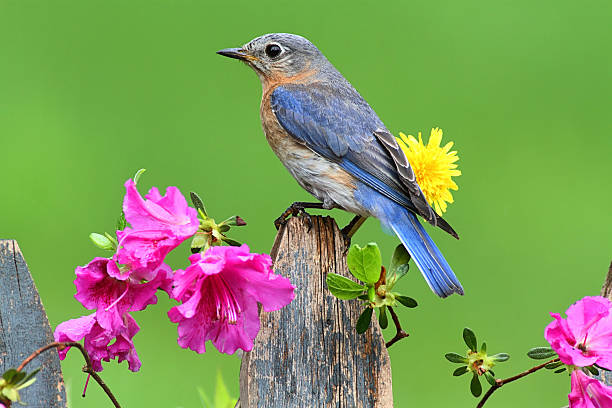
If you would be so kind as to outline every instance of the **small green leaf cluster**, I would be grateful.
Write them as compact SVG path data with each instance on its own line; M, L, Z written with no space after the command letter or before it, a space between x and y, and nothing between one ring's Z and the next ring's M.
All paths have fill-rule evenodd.
M226 233L234 226L245 226L246 222L239 216L233 216L217 224L214 219L209 216L206 210L202 200L198 194L194 192L190 192L190 196L193 204L198 212L200 223L198 230L194 236L191 243L191 249L192 253L197 253L203 250L205 251L212 246L224 245L236 246L240 246L241 243L226 236Z
M0 403L2 403L8 407L14 402L20 402L19 390L27 387L33 384L36 380L35 375L39 372L40 368L28 373L11 368L5 372L0 379Z
M510 356L506 353L500 353L489 356L487 353L487 346L484 341L479 350L475 333L470 328L464 328L463 333L463 339L468 348L467 353L463 355L456 353L448 353L444 356L449 362L463 364L453 372L453 376L460 376L469 372L473 373L470 385L470 391L476 397L480 396L482 392L482 386L480 382L480 377L484 376L488 383L492 386L496 385L495 375L492 370L496 363L507 361Z
M357 322L356 327L357 333L363 333L368 329L374 309L379 308L379 323L381 328L385 329L388 325L388 320L386 312L388 307L393 307L399 304L412 308L417 307L417 302L411 298L392 291L397 282L408 272L410 256L403 246L399 245L394 252L388 272L383 265L380 251L377 243L369 243L363 248L356 244L351 246L347 255L347 265L350 272L354 277L364 284L358 283L346 277L333 273L328 273L326 280L327 285L332 295L342 300L346 300L358 298L364 302L365 308Z

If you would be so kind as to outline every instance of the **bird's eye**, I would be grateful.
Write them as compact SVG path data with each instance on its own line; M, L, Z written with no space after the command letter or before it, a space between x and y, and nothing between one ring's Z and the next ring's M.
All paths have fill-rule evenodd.
M281 54L282 50L280 46L276 44L270 44L266 46L265 51L266 55L271 58L275 58Z

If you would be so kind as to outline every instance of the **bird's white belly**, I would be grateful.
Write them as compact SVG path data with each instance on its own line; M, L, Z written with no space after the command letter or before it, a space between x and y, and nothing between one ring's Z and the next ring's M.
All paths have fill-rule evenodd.
M340 208L353 213L368 216L367 211L355 200L354 195L355 186L351 176L338 165L325 159L316 153L300 145L298 149L294 147L291 151L281 154L277 154L284 165L302 187L322 202L326 208Z
M261 114L263 129L269 144L276 155L301 186L324 204L325 208L340 208L353 213L365 216L370 216L369 212L355 200L354 193L356 187L354 178L337 164L324 158L318 154L299 143L282 128L269 108L263 109L266 104L262 104Z

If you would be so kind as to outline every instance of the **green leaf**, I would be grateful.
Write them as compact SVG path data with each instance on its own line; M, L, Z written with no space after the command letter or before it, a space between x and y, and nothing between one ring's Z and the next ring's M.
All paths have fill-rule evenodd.
M31 372L24 378L22 382L25 383L29 380L33 378L41 369L41 367L39 367Z
M11 383L11 381L13 378L18 372L16 369L12 368L3 373L2 377L6 380L7 383Z
M395 271L393 286L402 278L406 275L409 270L409 264L405 264L397 267Z
M467 366L462 366L453 371L453 376L460 376L468 372L469 371Z
M356 244L351 247L347 255L347 265L351 274L361 281L372 284L376 283L380 278L382 262L380 251L376 243L369 243L363 248Z
M400 302L403 305L410 308L414 308L418 305L415 299L406 296L398 295L394 297L396 298L396 300Z
M447 353L446 355L445 353L445 358L449 361L455 363L460 363L464 364L468 363L468 359L466 357L456 353Z
M389 269L388 274L392 283L390 289L408 272L409 268L410 255L402 244L399 244L395 249L391 261Z
M496 384L495 378L493 376L489 371L485 371L484 374L485 378L487 381L491 386L495 386Z
M546 369L553 370L564 365L561 361L557 361L559 362L554 362L550 363L545 366ZM595 375L597 375L596 373Z
M326 279L327 286L331 293L336 297L343 300L353 299L362 294L365 289L363 285L357 283L343 276L333 273L328 273Z
M368 307L362 313L359 317L356 326L356 331L360 334L364 333L369 328L373 309Z
M202 212L204 216L208 216L204 205L202 200L198 194L194 192L190 192L190 197L193 204L196 209Z
M191 244L191 248L193 254L194 253L200 252L201 249L208 243L209 235L200 232L196 232L196 233L193 237Z
M214 406L213 405L210 399L206 394L204 390L200 387L197 387L197 390L199 394L201 401L203 405L203 408L211 408Z
M478 397L480 396L482 392L482 387L478 376L475 372L474 374L470 384L470 388L471 392L474 397Z
M502 362L506 361L510 358L509 354L505 353L500 353L496 354L489 357L496 362Z
M18 384L26 377L27 373L22 371L18 371L13 377L11 381L11 383L16 384Z
M382 305L384 306L380 307L379 314L379 324L381 328L382 329L386 329L388 326L388 320L386 312L386 306Z
M486 353L487 348L486 343L487 342L483 342L480 350L481 353Z
M376 293L375 288L372 284L372 286L369 286L367 289L368 298L370 302L375 302L376 298Z
M533 359L546 359L551 358L557 356L557 354L552 348L548 347L536 347L531 349L527 352L527 356Z
M136 173L133 178L135 186L136 185L137 185L139 180L142 175L146 170L147 169L141 168Z
M554 373L561 373L565 371L566 371L567 367L562 367L564 368L561 368L557 370L554 371Z
M463 331L463 338L466 344L469 348L471 351L476 352L478 347L476 337L474 333L471 329L466 327Z
M235 406L236 400L230 396L221 374L219 371L217 374L217 379L215 391L214 404L215 408L232 408Z
M97 247L104 250L114 250L115 248L112 241L107 237L103 235L96 233L90 233L89 237L93 244Z
M1 390L3 395L11 401L16 402L14 401L19 401L19 394L17 389L13 386L6 386Z
M122 230L126 228L127 226L127 222L125 218L125 215L123 211L122 210L119 218L117 221L116 226L116 230Z
M590 373L596 376L600 375L599 374L599 370L596 368L592 366L587 366L589 367L585 367ZM548 365L545 367L548 368ZM560 362L559 362L559 363L563 364ZM553 364L555 363L550 363Z
M231 246L241 246L242 244L238 241L225 237L223 237L222 240L224 242Z
M36 382L36 378L32 378L27 381L25 381L21 384L17 386L17 390L22 390L20 389L26 388L31 385L35 383Z

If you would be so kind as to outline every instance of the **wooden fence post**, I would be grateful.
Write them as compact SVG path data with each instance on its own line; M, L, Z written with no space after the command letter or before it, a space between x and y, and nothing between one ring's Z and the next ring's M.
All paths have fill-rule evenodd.
M356 333L355 324L363 309L361 301L340 301L329 293L325 281L328 272L334 272L352 278L347 270L345 258L346 244L334 220L328 217L312 216L312 227L310 231L305 217L292 218L279 230L271 253L275 271L290 279L296 288L296 297L290 305L277 312L261 313L261 328L252 351L244 354L240 374L240 408L264 407L269 408L310 407L393 407L390 359L377 320L373 317L370 329L362 335Z
M9 368L17 368L22 361L34 351L47 344L53 342L52 332L44 309L26 263L16 241L12 240L0 240L0 375ZM50 351L39 356L26 368L28 372L41 366L35 384L20 391L21 397L28 407L41 408L66 408L66 395L58 356L56 352Z

